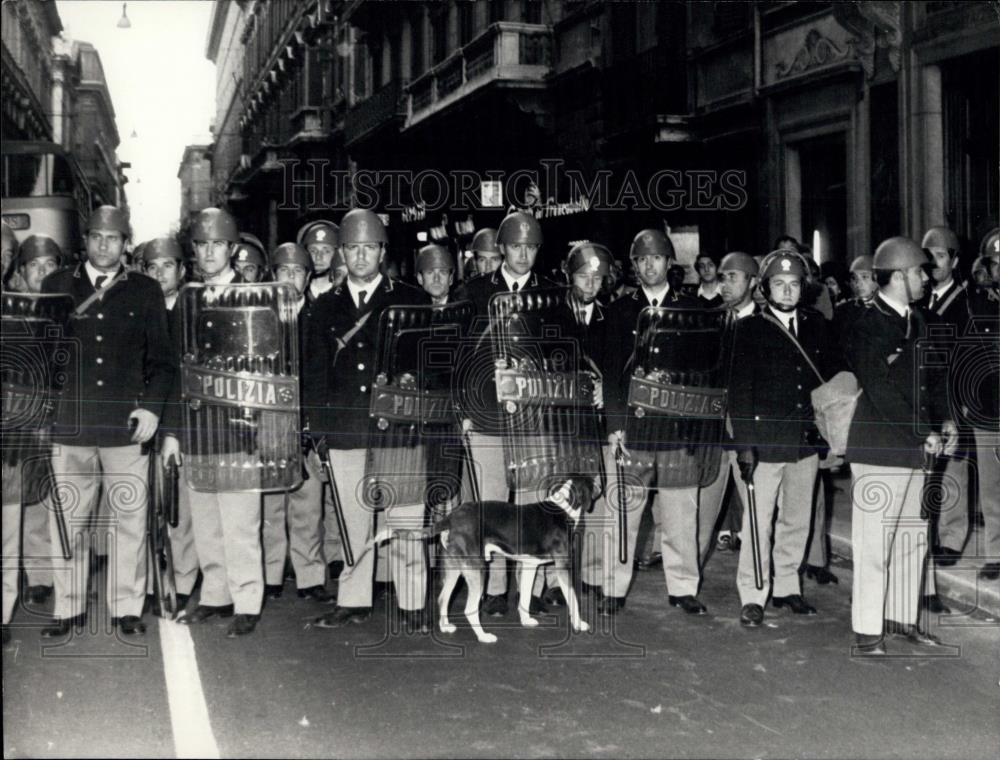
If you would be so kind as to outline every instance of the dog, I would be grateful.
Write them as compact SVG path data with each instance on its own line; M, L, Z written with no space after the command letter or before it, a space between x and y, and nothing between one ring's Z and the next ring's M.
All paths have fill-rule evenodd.
M439 536L442 549L439 556L444 565L443 587L438 597L439 618L438 622L441 633L452 634L458 629L449 619L449 603L460 577L464 577L468 587L465 615L480 643L496 643L496 635L484 631L480 621L479 607L484 585L486 563L499 554L519 564L519 592L518 611L522 627L535 627L539 622L528 613L532 587L539 566L554 564L554 576L565 597L572 628L577 632L589 631L589 625L581 618L578 601L570 575L571 549L575 534L581 529L582 513L589 510L595 496L593 478L571 476L549 492L545 501L526 505L515 505L499 501L466 501L419 533L426 537ZM390 538L399 531L389 528L375 536L366 549Z

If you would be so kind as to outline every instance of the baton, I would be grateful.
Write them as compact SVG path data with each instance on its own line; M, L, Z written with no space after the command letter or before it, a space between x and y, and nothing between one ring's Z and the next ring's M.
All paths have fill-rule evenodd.
M328 477L331 493L331 500L337 524L341 537L345 564L349 567L354 567L354 558L342 505L336 483L328 448L324 439L317 443L314 439L313 446Z
M178 527L179 521L179 495L178 491L179 479L178 465L175 457L170 456L165 466L166 471L165 475L164 490L164 509L169 526L173 528Z
M58 491L58 484L53 477L53 483L51 491L52 505L55 517L60 546L63 559L69 561L73 555L69 539L68 531L62 506Z
M615 452L618 510L618 519L619 527L618 546L619 562L624 565L628 563L627 532L627 507L624 489L625 459L623 447L619 441Z
M478 482L476 476L469 431L465 431L462 436L464 454L472 499L476 503L480 502L480 494Z
M752 557L753 561L754 579L756 589L761 591L764 587L761 554L757 522L755 488L752 475L746 483L747 491L747 505Z

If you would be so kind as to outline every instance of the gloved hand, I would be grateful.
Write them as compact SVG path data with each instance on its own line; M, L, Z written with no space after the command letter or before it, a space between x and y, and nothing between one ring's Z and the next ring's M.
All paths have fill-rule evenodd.
M752 480L753 475L758 463L758 455L755 448L748 448L740 451L737 456L737 462L740 472L741 477L745 483L749 484Z

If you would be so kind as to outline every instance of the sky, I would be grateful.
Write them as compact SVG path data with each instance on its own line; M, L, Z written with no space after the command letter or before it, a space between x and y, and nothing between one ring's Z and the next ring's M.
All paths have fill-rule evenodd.
M93 43L100 55L115 112L121 142L118 148L119 161L131 162L126 189L136 241L168 234L179 219L180 183L176 175L185 145L211 142L209 129L215 114L215 66L204 57L212 0L133 0L126 5L131 29L120 29L116 26L123 12L120 0L56 0L66 37Z

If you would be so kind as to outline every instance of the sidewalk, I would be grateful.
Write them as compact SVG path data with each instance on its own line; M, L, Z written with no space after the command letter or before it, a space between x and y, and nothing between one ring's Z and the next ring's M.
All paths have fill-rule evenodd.
M983 556L984 535L981 527L972 526L962 557L954 566L936 569L937 592L941 596L946 598L954 614L970 613L978 608L979 612L1000 619L1000 581L984 581L977 578L978 571L987 560ZM849 561L852 557L851 542L850 476L834 476L834 483L837 488L834 494L830 533L831 552Z

